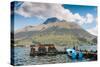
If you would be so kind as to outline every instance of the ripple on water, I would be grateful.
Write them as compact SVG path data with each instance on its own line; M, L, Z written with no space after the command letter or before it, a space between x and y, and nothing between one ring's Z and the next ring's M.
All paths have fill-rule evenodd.
M18 65L16 66L23 65L30 65L34 64L32 65L41 64L48 64L57 63L61 63L72 62L72 60L68 58L66 54L61 54L63 55L59 54L61 55L49 56L39 56L31 57L29 53L30 53L30 49L25 47L15 47L14 52L15 52L13 60L14 58L15 62L14 65ZM83 61L85 61L84 59Z

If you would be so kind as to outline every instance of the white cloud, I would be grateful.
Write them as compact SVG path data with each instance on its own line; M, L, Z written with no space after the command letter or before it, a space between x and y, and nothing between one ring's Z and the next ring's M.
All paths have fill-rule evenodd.
M89 29L87 29L88 32L92 34L97 36L98 34L98 30L97 25L96 27Z
M98 20L97 16L95 20L96 22L98 25Z
M48 3L36 3L28 2L24 2L20 7L19 9L15 10L15 12L25 17L30 17L34 16L40 18L45 18L46 19L52 17L56 17L60 19L63 19L69 22L75 22L79 24L80 25L84 24L85 23L92 23L94 19L93 15L89 13L87 14L85 15L87 16L82 16L78 13L73 14L69 9L64 9L61 4L56 4L52 3L54 4Z
M33 16L41 18L40 17L42 18L43 16L43 18L56 17L60 19L65 18L68 16L64 13L66 13L64 8L59 4L53 4L47 3L49 4L45 3L34 3L28 2L24 2L19 9L18 8L15 12L25 17L32 17Z
M95 20L96 26L92 28L86 30L88 31L88 32L92 34L97 36L98 34L98 18L96 16Z
M84 23L92 23L94 20L94 18L92 14L88 13L86 16L86 22Z
M79 15L79 13L76 13L75 15L74 13L75 21L76 22L81 25L84 24L85 20L85 18L84 17Z

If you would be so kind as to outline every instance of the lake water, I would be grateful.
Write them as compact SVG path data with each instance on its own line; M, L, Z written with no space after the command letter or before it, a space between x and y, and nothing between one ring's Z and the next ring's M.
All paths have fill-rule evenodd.
M30 54L30 48L26 47L15 47L14 51L15 53L14 54L14 58L13 58L15 62L14 61L14 65L30 65L43 64L50 64L59 63L63 63L72 62L72 60L68 58L66 54L61 54L63 55L59 54L61 55L51 56L39 56L31 57ZM86 61L85 59L84 61Z

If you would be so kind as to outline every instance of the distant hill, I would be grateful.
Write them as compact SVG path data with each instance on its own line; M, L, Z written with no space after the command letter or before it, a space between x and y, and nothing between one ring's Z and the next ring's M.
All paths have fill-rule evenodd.
M71 45L75 44L79 45L83 43L89 43L87 44L92 43L93 43L93 39L95 39L96 41L96 36L93 35L89 33L83 29L77 24L72 22L68 22L64 20L65 21L62 21L54 17L53 18L49 18L42 24L35 26L28 26L16 31L15 34L15 42L18 44L24 44L27 45L25 44L39 43L37 42L44 43L53 43L57 45L57 44L60 45Z

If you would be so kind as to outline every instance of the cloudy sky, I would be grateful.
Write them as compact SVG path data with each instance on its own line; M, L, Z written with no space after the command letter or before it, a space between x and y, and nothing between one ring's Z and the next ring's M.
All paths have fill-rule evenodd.
M52 3L54 4L48 3L40 3L24 2L15 2L14 11L11 12L14 12L14 18L15 30L16 30L23 27L30 25L36 25L41 24L48 18L52 17L56 17L62 20L64 19L65 20L69 22L73 22L78 24L84 29L90 33L94 35L97 35L97 7L95 6L86 6L74 5L62 4L58 4Z

